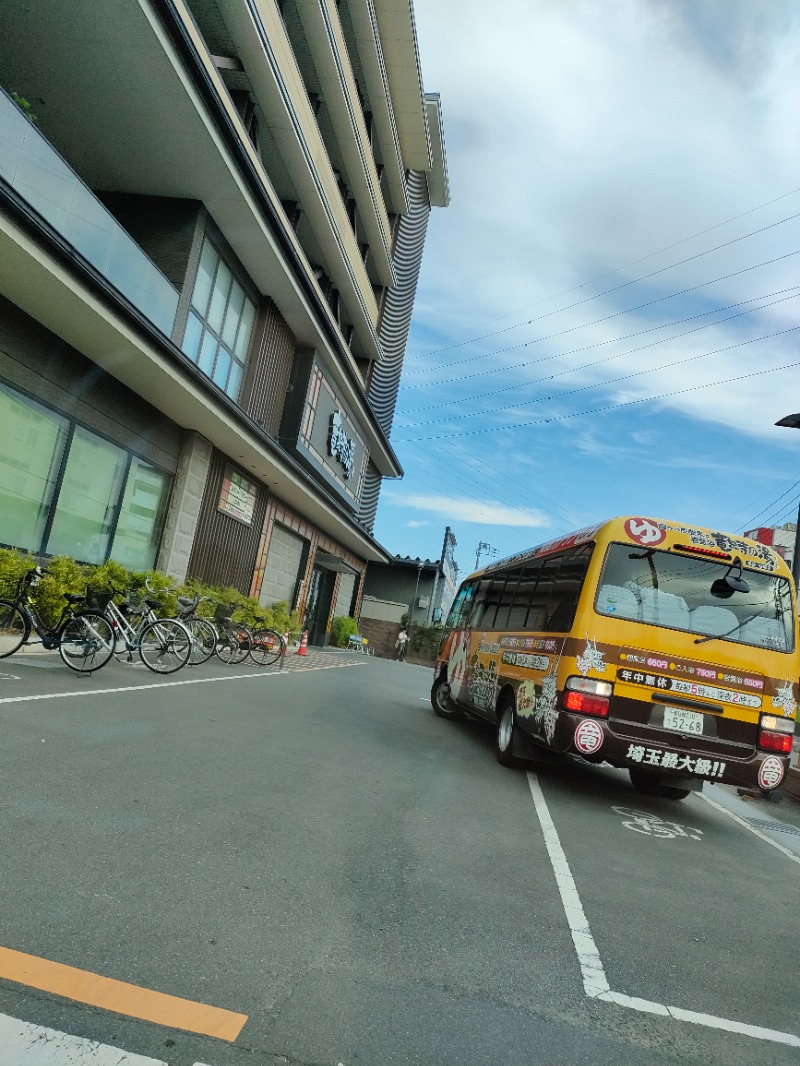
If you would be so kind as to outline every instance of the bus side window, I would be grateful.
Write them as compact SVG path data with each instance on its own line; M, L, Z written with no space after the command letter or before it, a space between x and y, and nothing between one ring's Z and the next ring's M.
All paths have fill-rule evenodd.
M592 552L593 545L586 545L562 557L560 568L556 577L551 604L551 612L547 626L549 631L565 632L571 629Z
M492 583L490 579L483 579L477 585L469 616L463 620L462 624L470 628L474 628L481 624L485 612L487 596Z
M492 580L487 591L485 605L481 616L476 619L475 625L480 628L491 629L496 627L496 620L497 610L500 604L506 582L505 576L500 576Z
M527 628L545 631L549 629L548 621L553 611L553 605L552 600L555 587L555 582L560 564L560 558L551 558L543 560L536 587L532 599L528 620Z
M535 561L526 567L520 586L520 600L525 599L526 610L524 628L528 630L542 630L546 619L546 608L537 597L537 587L544 565L543 561Z
M462 626L470 611L476 587L476 582L472 582L462 585L449 611L446 624L446 628L458 628Z
M493 624L493 628L499 630L508 630L510 626L510 617L520 576L520 571L512 571L507 576L504 588L499 598L499 602Z
M536 581L535 577L531 577L530 566L524 572L514 592L513 601L510 606L507 627L510 630L522 629L526 628L526 620L533 592L535 588Z

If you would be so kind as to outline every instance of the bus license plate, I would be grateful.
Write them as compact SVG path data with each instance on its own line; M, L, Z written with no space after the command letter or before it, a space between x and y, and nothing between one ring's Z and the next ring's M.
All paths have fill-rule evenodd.
M684 733L703 734L703 720L704 716L700 713L667 707L664 711L664 728Z

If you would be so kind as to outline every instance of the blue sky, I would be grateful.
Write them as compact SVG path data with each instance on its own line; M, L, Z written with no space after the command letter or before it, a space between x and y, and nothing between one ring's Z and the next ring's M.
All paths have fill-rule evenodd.
M629 513L674 518L733 531L795 519L800 493L800 432L774 428L776 419L800 409L800 12L793 0L618 0L611 4L590 0L416 0L415 7L425 89L441 93L452 203L432 214L392 437L406 473L402 481L384 482L375 535L394 554L438 558L446 524L456 532L461 573L471 570L481 541L508 554L613 514Z

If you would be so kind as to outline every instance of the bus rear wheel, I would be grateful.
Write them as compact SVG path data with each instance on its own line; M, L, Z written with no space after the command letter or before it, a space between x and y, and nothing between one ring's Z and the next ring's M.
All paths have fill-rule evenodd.
M663 784L657 776L640 770L632 768L628 770L633 789L648 795L677 800L683 800L690 795L691 790Z
M434 681L431 692L431 703L435 714L442 718L450 720L458 720L463 718L463 714L457 709L451 698L449 684L446 677L443 673Z
M509 768L519 768L523 761L513 755L517 730L517 719L513 700L508 699L499 706L495 749L498 762L502 765Z

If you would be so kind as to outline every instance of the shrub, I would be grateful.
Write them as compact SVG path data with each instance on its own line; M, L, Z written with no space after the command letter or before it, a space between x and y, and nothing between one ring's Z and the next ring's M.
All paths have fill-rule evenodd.
M352 617L343 615L334 617L331 624L330 639L331 644L337 647L343 647L347 646L350 636L358 633L358 622Z
M412 628L410 636L411 650L434 659L440 645L444 629L441 625L428 625L415 623Z
M88 588L99 592L113 590L120 598L129 591L158 600L157 613L169 617L177 615L177 595L203 597L196 612L205 617L212 617L217 604L233 607L232 620L253 628L272 628L283 634L288 630L292 638L299 635L301 621L298 611L290 612L288 602L282 601L265 608L256 599L248 597L233 588L210 586L193 578L175 589L173 580L156 570L141 572L130 571L118 562L108 561L100 565L83 567L73 559L66 557L54 557L41 563L48 572L31 592L32 600L46 622L53 625L59 618L65 603L64 593L83 594ZM21 575L41 562L36 556L14 549L0 549L0 597L13 597Z

